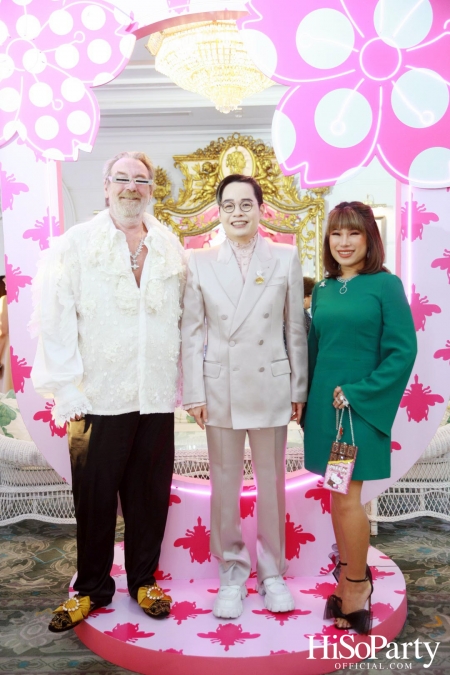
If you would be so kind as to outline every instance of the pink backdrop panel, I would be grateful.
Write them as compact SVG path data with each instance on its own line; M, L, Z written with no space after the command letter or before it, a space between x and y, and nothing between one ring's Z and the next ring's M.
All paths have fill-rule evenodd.
M450 18L448 3L443 0L403 1L400 14L391 15L391 3L328 0L325 7L311 0L300 2L257 0L249 4L251 18L243 23L244 36L258 65L277 80L291 86L276 110L272 137L284 172L300 171L305 184L327 184L369 162L375 153L393 175L429 186L449 185L448 85L450 61L442 56L450 38L444 27ZM90 88L116 77L131 55L135 32L152 22L205 10L205 2L163 3L83 1L65 3L61 0L30 0L27 5L10 3L0 23L0 139L0 162L14 384L23 416L38 447L63 478L70 478L65 431L56 429L51 420L51 404L35 394L29 376L35 350L26 328L31 312L31 283L39 254L60 231L60 186L55 158L76 160L79 150L92 148L98 127L98 106ZM413 306L419 341L419 356L394 426L393 474L390 480L366 484L364 498L370 499L407 471L423 451L435 431L449 395L448 360L449 341L449 193L445 190L426 191L415 187L411 196L407 187L400 195L408 216L398 225L403 231L401 275ZM303 534L315 534L298 515L294 514L287 525L301 543ZM305 492L304 511L322 508L322 494L307 498ZM186 530L208 525L193 512ZM236 8L238 2L208 3L211 10ZM304 551L313 551L313 541L305 540Z
M398 225L401 233L401 275L411 306L418 339L418 355L407 387L394 423L392 439L395 444L392 454L392 470L391 479L367 482L363 489L363 498L366 502L382 492L405 473L420 456L431 440L444 414L450 395L450 192L446 189L429 190L403 185L400 193L401 203L401 221Z
M28 326L32 311L32 282L41 250L48 247L51 236L59 235L59 200L57 163L53 160L37 159L32 149L15 141L0 149L0 182L2 201L8 307L13 382L22 416L31 436L48 461L62 477L70 482L70 466L67 447L66 431L55 426L51 417L52 402L35 393L30 377L30 372L36 349L36 340L31 340Z

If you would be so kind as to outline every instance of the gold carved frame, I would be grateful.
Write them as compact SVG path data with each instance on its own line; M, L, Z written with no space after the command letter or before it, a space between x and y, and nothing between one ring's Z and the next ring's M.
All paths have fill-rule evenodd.
M218 217L210 218L207 213L216 204L215 195L217 186L222 178L231 173L240 173L254 177L262 187L265 203L268 207L269 217L261 219L261 224L271 231L294 235L302 264L308 259L314 261L315 278L319 279L323 277L322 256L322 236L325 205L324 196L330 188L325 187L308 190L300 197L294 182L294 177L283 175L276 159L273 149L260 140L235 133L226 138L221 137L191 154L174 156L174 166L183 173L183 185L176 200L172 197L172 186L167 172L158 166L155 173L154 206L154 215L173 230L184 244L184 238L205 234L214 229L220 222Z

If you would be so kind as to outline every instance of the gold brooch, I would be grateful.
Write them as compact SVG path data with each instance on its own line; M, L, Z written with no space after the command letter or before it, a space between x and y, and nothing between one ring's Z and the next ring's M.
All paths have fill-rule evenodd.
M256 273L255 283L260 284L264 283L265 279L263 273L264 272L258 271Z

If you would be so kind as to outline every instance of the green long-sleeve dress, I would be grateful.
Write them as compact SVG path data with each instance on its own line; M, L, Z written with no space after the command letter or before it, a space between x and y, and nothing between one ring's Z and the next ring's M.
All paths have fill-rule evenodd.
M388 478L390 474L391 428L415 360L417 349L416 335L410 310L400 278L385 271L370 275L359 275L347 282L347 293L341 294L342 283L330 277L314 287L312 302L312 323L308 338L310 388L305 419L305 467L312 472L324 476L332 442L336 437L336 411L332 405L334 388L340 385L351 406L355 439L358 450L353 480L370 480ZM352 443L347 411L344 418L344 441Z

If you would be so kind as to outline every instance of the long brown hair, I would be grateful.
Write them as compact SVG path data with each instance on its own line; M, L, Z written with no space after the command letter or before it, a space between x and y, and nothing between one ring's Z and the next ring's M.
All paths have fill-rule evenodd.
M390 272L384 265L385 256L383 244L377 224L372 210L369 206L357 201L351 202L340 202L329 214L323 246L323 263L326 276L335 277L340 276L340 266L332 255L329 242L330 233L335 230L348 229L357 230L366 234L367 242L367 255L364 267L357 273L362 274L373 274L381 271Z

